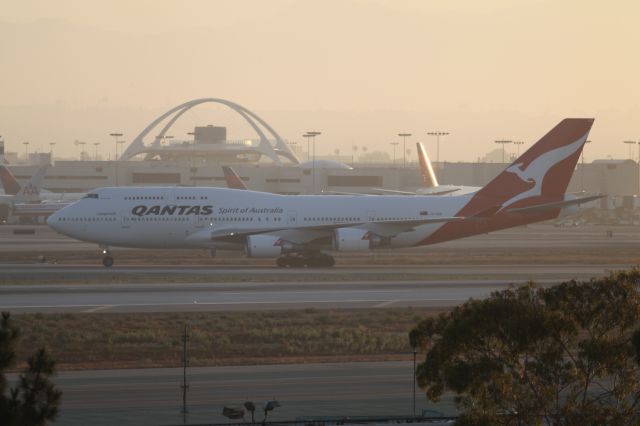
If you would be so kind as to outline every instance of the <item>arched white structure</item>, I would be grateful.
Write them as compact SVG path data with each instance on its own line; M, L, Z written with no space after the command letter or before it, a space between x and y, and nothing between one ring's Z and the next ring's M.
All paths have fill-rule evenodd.
M262 154L266 155L279 165L282 162L280 157L284 157L298 165L299 160L275 130L262 119L254 113L246 108L234 102L219 98L202 98L186 102L171 109L161 115L152 122L131 142L119 159L122 160L128 160L135 156L145 151L144 138L164 120L173 115L173 116L161 130L156 137L153 143L159 145L160 141L173 125L185 112L198 105L205 103L216 103L224 105L236 112L254 129L260 140L259 148ZM265 130L275 142L275 146L272 145L265 134Z

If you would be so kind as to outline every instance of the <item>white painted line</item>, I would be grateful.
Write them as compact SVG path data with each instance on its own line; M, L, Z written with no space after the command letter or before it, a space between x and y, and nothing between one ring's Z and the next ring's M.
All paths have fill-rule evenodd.
M374 305L374 308L380 308L388 306L397 302L399 301L397 300L392 300L384 302Z
M100 306L96 307L83 311L83 313L92 313L101 311L112 308L117 306L119 305L102 305L104 306Z

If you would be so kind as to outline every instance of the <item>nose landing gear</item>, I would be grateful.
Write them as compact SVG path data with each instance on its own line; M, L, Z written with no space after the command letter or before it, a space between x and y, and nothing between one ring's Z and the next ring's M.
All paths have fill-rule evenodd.
M105 267L111 267L114 263L114 259L111 254L110 250L107 248L103 248L102 251L103 257L102 262Z

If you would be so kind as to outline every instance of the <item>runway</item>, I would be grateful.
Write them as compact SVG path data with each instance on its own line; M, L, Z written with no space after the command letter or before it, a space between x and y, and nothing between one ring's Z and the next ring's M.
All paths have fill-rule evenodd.
M157 274L156 279L161 275L166 279L168 274L204 276L221 277L245 275L246 281L190 282L159 282L112 284L46 284L46 279L58 273L67 275L92 273L96 275L114 273L101 268L44 267L31 273L41 274L43 285L0 285L0 310L8 310L15 313L40 312L73 312L96 313L139 312L178 312L318 308L384 308L409 306L424 307L451 307L472 298L484 298L494 291L506 288L512 283L521 284L533 279L540 284L553 284L565 280L602 276L609 273L609 268L599 267L570 266L482 267L470 265L462 265L454 271L447 267L380 268L375 270L358 268L314 269L301 271L266 268L239 269L225 268L123 268L117 274ZM28 269L1 267L2 272L27 273ZM376 274L377 279L362 279ZM492 274L495 278L481 278ZM339 279L346 276L350 279Z
M276 398L282 405L270 414L270 420L290 420L301 416L410 415L412 411L412 362L372 362L354 363L188 368L188 423L230 422L220 414L224 406L241 406L246 400L254 401L258 407L256 421L262 420L261 406L264 401ZM74 425L98 425L131 424L141 425L182 424L180 383L182 378L182 369L169 369L81 371L60 373L54 381L65 392L59 424ZM416 409L418 414L424 409L434 409L449 415L454 414L454 408L450 397L445 397L443 402L436 405L428 402L418 390Z

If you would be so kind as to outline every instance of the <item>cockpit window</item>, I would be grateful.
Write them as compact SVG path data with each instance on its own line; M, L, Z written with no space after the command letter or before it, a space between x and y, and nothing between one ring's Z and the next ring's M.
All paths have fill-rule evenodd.
M99 199L98 194L88 193L90 194L86 194L83 198L88 198Z

